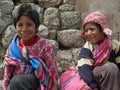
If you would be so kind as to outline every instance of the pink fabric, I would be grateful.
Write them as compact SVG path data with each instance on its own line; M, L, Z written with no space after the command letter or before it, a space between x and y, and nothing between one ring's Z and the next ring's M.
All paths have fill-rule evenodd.
M83 22L83 30L85 25L86 24L90 22L94 22L97 23L101 25L103 29L103 32L107 35L111 36L112 35L112 31L108 28L108 26L106 18L100 11L95 11L97 12L94 12L90 14L87 16L86 17ZM84 37L84 30L82 34Z
M110 43L108 38L105 38L103 42L91 53L93 53L93 57L95 61L94 66L101 65L102 64L104 60L108 59L111 51L112 44Z
M105 60L109 58L110 53L112 46L111 38L112 32L108 27L106 18L101 12L97 11L95 12L94 12L88 15L84 20L83 24L83 28L84 30L85 24L86 24L90 22L92 22L100 24L103 29L103 31L106 35L106 37L102 43L100 43L98 47L94 49L96 50L93 51L93 57L95 61L94 66L99 65ZM83 31L82 36L84 36L84 31Z
M75 66L70 67L66 72L64 72L60 78L60 90L91 90L89 86L87 85L79 75L78 71Z

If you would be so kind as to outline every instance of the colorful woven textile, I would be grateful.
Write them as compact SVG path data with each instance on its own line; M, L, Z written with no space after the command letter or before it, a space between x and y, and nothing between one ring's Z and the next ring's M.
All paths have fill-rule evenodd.
M19 39L17 35L13 40L8 50L9 53L7 54L5 60L6 64L13 65L17 67L17 66L21 65L25 66L21 69L25 72L23 73L26 74L28 72L32 73L30 74L35 74L39 80L40 82L40 86L42 82L42 86L44 86L47 88L43 90L54 90L55 82L55 80L51 73L49 71L45 64L41 59L36 56L33 56L28 53L24 45L20 45L19 47ZM33 67L28 67L31 66Z
M75 66L70 67L66 72L64 72L60 78L60 90L92 90L90 88L83 80L80 76L78 72L78 71Z

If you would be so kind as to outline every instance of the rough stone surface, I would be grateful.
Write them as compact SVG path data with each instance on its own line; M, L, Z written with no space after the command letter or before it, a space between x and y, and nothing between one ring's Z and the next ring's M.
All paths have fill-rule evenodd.
M42 6L56 6L60 4L62 0L38 0L39 4Z
M73 11L67 11L69 12L65 12L61 13L61 21L62 29L76 29L80 28L80 21L81 23L80 13Z
M61 5L59 8L59 9L61 12L68 11L74 11L75 10L75 6L70 4L63 4L65 5Z
M60 23L58 9L56 8L49 7L51 8L47 8L45 11L44 16L44 22L46 26L50 29L59 29L60 27Z
M84 40L80 37L81 31L79 30L74 29L71 29L67 30L63 30L58 32L57 38L59 43L65 47L70 47L68 48L73 47L80 47L84 44Z

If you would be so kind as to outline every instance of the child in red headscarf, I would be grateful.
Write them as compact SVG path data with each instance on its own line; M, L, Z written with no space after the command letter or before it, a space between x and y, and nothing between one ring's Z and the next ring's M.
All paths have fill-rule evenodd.
M106 17L100 12L98 11L90 13L84 20L83 25L83 31L82 36L86 38L86 42L84 46L81 49L78 59L78 70L74 68L75 69L70 69L65 73L61 76L60 81L61 90L120 90L120 43L116 40L114 40L111 38L112 32L108 27ZM70 76L72 77L65 79L65 76L69 73ZM78 87L71 89L69 89L76 85L78 85ZM79 85L74 83L79 83ZM79 77L76 76L79 74ZM78 79L75 78L79 78L79 82ZM87 83L87 87L86 85Z
M86 39L87 41L81 50L80 54L79 55L78 66L79 74L88 85L88 86L92 88L92 90L119 90L120 88L120 71L119 73L120 67L120 44L118 41L114 40L113 41L111 37L112 33L112 32L108 27L106 18L101 12L97 11L90 14L84 19L83 26L83 30L84 30L82 34Z

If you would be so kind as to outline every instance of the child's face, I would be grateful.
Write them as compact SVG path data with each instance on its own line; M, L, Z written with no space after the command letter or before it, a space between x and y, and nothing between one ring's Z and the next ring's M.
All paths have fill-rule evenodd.
M91 44L95 44L99 43L103 41L105 37L105 34L101 31L99 29L94 23L89 23L85 25L84 32L86 38Z
M19 20L16 25L16 30L17 34L21 39L23 42L29 42L35 39L36 29L35 23L28 17L26 16L21 16Z

